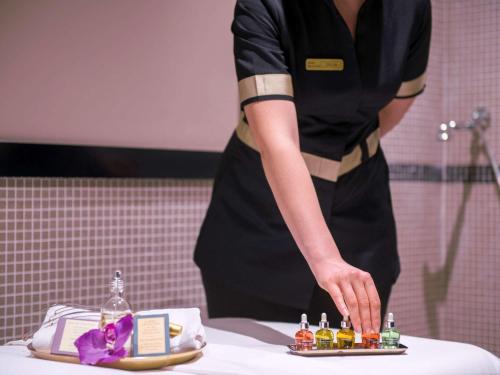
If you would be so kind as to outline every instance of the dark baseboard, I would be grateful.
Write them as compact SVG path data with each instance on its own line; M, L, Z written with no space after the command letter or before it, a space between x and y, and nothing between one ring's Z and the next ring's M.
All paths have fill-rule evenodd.
M220 158L221 153L213 152L130 148L41 144L13 143L0 143L0 176L13 177L90 177L121 178L205 178L209 179L214 177Z
M0 143L0 176L7 177L76 177L99 178L162 178L213 179L222 155L217 152L109 147L19 143ZM452 182L489 183L495 182L494 174L489 166L449 165L444 169L438 166L418 164L398 164L394 163L389 165L390 171L390 180L395 181L438 182Z

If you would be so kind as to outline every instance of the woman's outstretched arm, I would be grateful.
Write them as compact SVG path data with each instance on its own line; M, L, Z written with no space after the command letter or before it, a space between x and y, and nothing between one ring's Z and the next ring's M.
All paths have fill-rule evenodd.
M311 269L319 285L330 294L336 306L342 315L349 315L355 330L367 332L378 331L380 324L380 300L374 283L370 274L347 264L342 258L322 214L315 189L310 175L300 151L296 111L294 102L285 100L266 100L247 104L244 109L250 126L250 130L260 151L264 171L282 215L293 237Z

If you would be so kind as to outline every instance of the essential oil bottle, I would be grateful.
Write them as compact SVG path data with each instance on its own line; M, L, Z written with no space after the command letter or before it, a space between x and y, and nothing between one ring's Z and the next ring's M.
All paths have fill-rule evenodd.
M382 342L382 348L387 349L393 349L399 347L400 333L398 329L395 326L394 316L393 313L388 313L388 316L387 320L386 325L381 334Z
M115 271L113 279L111 280L110 287L111 296L101 308L101 312L100 327L103 328L106 324L110 323L114 323L124 316L131 313L131 309L129 303L125 300L123 296L125 287L121 271Z
M355 339L355 335L354 331L351 327L351 323L348 316L343 318L341 322L341 329L337 333L337 343L338 349L350 349L354 347Z
M313 345L314 337L313 333L309 329L309 324L307 320L307 314L301 314L300 330L296 332L295 337L295 343L298 350L311 350Z
M371 349L377 349L379 346L380 334L376 332L370 333L366 332L368 333L363 332L362 335L362 345L364 348Z
M327 321L327 317L326 313L321 313L321 320L319 323L319 330L317 330L315 334L316 344L316 349L332 349L334 345L334 335L333 331L329 327L329 322Z

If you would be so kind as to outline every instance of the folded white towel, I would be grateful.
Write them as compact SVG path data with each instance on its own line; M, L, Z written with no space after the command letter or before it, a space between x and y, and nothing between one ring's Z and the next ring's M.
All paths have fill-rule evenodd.
M204 328L201 322L200 310L197 308L184 308L180 309L165 309L142 311L136 313L136 315L145 316L159 314L169 314L169 318L170 322L180 325L183 327L181 334L170 339L171 352L175 353L190 350L199 349L204 345L206 336Z
M41 351L50 352L53 339L59 318L63 317L72 318L78 318L99 321L100 317L100 313L94 311L62 305L56 305L49 308L42 324L40 328L35 332L31 343L34 349Z
M205 330L201 323L200 310L197 308L184 308L180 309L168 309L141 311L136 313L136 315L142 315L169 314L170 321L183 327L181 334L170 339L171 352L176 353L190 350L199 349L205 344ZM100 313L83 309L61 305L57 305L50 308L47 312L44 320L38 331L33 335L32 346L39 351L50 351L58 320L60 317L89 319L99 321L100 317ZM129 353L131 348L128 346Z

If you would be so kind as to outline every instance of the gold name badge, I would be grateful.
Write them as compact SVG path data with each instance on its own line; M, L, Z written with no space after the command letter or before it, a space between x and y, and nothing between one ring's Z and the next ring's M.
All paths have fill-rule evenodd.
M325 59L307 58L306 61L306 70L311 71L344 71L344 59Z

